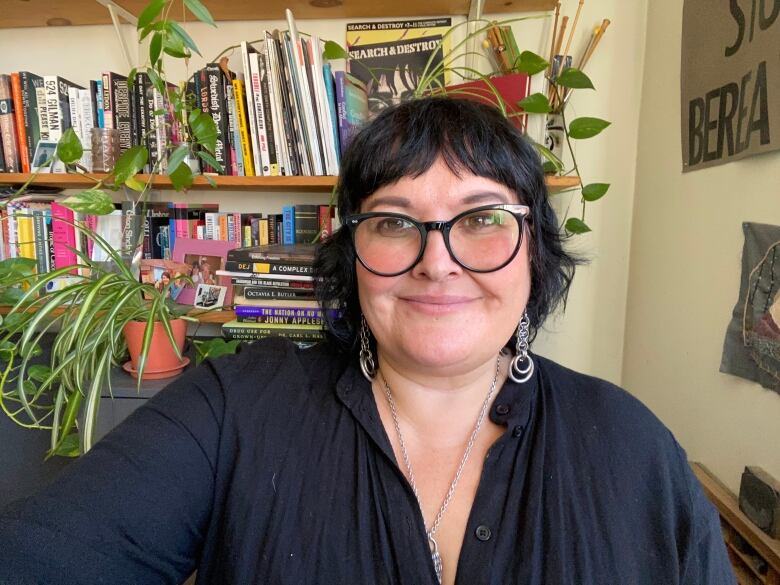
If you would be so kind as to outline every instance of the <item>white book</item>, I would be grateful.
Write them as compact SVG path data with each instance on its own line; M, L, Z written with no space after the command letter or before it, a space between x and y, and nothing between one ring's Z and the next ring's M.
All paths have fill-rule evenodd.
M312 63L312 75L316 92L317 104L326 165L326 174L331 175L338 175L338 165L336 157L336 147L333 132L333 122L325 84L323 65L321 54L323 49L321 41L317 36L312 36L310 40L310 59Z
M46 142L50 141L49 132L48 109L46 101L46 90L44 86L35 87L37 109L40 134L40 141Z
M254 103L254 110L256 115L255 124L257 131L257 140L261 163L262 175L267 176L271 174L266 123L266 115L262 98L261 73L261 55L256 52L249 55L250 63L250 80Z
M83 146L85 150L81 159L81 164L90 171L92 171L91 135L92 130L95 126L93 102L94 102L94 97L92 93L89 89L78 89L78 98L80 113L80 122L81 126L80 137Z
M321 175L325 173L322 163L320 147L315 126L315 115L313 109L312 97L309 88L308 77L309 73L305 64L302 47L293 14L290 9L285 9L292 47L293 57L296 68L292 73L297 77L304 116L305 129L308 135L309 144L314 165L313 174Z
M48 116L49 141L58 142L61 137L64 130L63 125L63 111L61 110L58 89L58 80L57 76L47 75L43 77L44 81L45 102Z
M252 144L253 160L256 175L261 177L262 173L262 165L259 150L258 137L256 123L256 114L254 96L251 79L251 74L250 55L256 53L256 49L246 41L241 41L242 56L242 60L244 71L245 82L246 104L247 108L246 115L249 121L250 139Z
M154 116L154 129L157 141L158 149L158 157L159 161L158 170L159 173L165 173L167 169L167 159L168 153L166 148L167 142L166 115L163 113ZM163 96L157 88L153 88L153 97L154 111L165 111L165 102Z

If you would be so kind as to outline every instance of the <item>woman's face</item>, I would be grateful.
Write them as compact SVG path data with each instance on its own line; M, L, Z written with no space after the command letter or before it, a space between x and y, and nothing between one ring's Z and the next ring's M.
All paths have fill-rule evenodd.
M398 277L376 276L357 262L357 282L362 310L384 358L392 361L395 367L453 375L470 371L493 359L515 331L530 294L530 267L528 249L528 230L525 230L521 247L516 257L505 268L489 273L472 273L454 262L446 249L441 232L429 232L424 256L414 268ZM390 211L405 214L421 221L448 220L465 210L493 203L519 203L516 194L502 184L464 172L457 178L440 159L425 173L416 178L406 177L393 184L384 186L362 202L360 212Z

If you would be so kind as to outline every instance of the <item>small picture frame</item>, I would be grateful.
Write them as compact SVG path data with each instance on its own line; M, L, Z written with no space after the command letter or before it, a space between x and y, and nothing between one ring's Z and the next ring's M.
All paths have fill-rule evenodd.
M196 290L194 303L194 307L201 309L209 310L223 307L228 287L215 285L199 284Z
M195 305L197 289L200 284L223 287L226 289L222 304L230 304L232 297L232 287L229 277L216 276L216 271L224 268L228 251L239 246L236 242L217 240L201 240L176 236L172 256L173 261L186 265L185 274L192 280L192 284L186 283L182 290L177 297L176 302L182 304Z
M57 146L57 142L39 141L36 147L30 166L33 173L44 173L65 172L64 164L55 157ZM47 166L42 166L48 159L53 161Z
M188 272L188 268L186 264L169 260L155 259L141 259L139 264L140 270L140 279L142 283L151 284L155 286L159 291L168 286L168 297L176 301L188 283L182 276L189 276Z

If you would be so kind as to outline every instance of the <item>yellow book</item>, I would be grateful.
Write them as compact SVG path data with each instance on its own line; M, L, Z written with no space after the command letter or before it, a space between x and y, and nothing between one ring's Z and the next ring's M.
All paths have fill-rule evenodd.
M244 84L243 80L237 79L232 79L237 110L239 131L241 142L245 176L255 176L252 149L247 126L246 107L246 100L244 92Z
M33 218L22 215L16 216L18 235L18 244L19 256L35 260L36 256L34 230Z
M269 245L269 228L267 219L262 219L258 222L259 240L259 245Z

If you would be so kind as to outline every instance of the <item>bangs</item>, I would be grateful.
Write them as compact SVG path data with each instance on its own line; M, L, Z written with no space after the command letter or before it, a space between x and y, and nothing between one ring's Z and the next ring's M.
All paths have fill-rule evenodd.
M343 160L338 190L340 211L343 215L354 213L359 209L361 201L382 187L406 177L416 178L430 169L440 158L453 174L461 178L463 172L490 179L507 187L516 193L521 204L526 202L526 191L534 177L522 171L528 165L525 141L513 127L507 124L498 110L470 102L446 98L414 103L414 107L401 106L381 112L375 120L355 137ZM514 143L520 148L508 147Z

